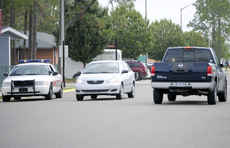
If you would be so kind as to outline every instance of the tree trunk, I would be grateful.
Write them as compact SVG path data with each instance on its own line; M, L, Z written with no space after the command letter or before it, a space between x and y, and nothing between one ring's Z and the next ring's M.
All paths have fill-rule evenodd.
M3 0L0 0L0 9L3 9L3 4L2 6Z
M13 27L15 20L14 8L13 4L14 5L13 3L15 2L12 0L11 0L12 5L10 13L10 27Z
M219 43L218 47L219 45L218 50L218 58L220 61L221 47L221 36L220 23L220 17L218 20L218 39L219 37L218 41L219 42L218 45Z
M33 16L33 11L31 7L29 15L29 44L28 55L28 59L32 59L33 49L33 41L32 43L33 39L33 19L32 14Z
M25 14L25 20L24 24L25 22L24 30L24 34L27 34L27 19L28 13L26 9ZM26 49L26 40L24 40L23 45L24 45L23 50L22 59L25 59Z
M31 8L29 16L29 50L28 59L36 59L37 45L37 10L36 3L32 6L31 7Z
M33 18L34 22L33 20L33 31L34 29L33 34L33 43L34 47L33 52L33 59L36 59L37 51L37 12L36 14L37 10L36 4L34 4L34 8L36 12L34 13Z

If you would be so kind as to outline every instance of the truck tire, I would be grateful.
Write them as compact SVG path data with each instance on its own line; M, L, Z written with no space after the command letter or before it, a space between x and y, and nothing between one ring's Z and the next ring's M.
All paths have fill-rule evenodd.
M219 102L226 102L227 100L227 80L225 80L225 85L224 92L220 93L219 95L218 93L218 98Z
M171 101L175 101L176 99L176 95L172 94L169 93L168 96L168 100Z
M216 86L216 82L214 82L214 87L212 91L208 93L207 98L208 104L211 105L215 105L216 103L217 93Z
M155 104L161 104L163 100L163 93L161 91L157 90L154 89L153 92L153 99Z

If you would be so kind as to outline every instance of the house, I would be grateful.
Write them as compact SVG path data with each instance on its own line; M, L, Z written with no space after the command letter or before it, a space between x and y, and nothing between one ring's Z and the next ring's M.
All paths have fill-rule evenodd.
M43 32L37 32L37 52L36 59L49 59L51 60L51 64L56 65L58 64L58 59L59 55L58 54L58 48L56 46L55 40L54 36ZM17 63L18 59L20 59L22 58L23 48L23 41L20 41L16 43L16 50L17 56L15 60ZM25 59L28 59L28 50L29 44L27 39L26 44L26 50ZM27 32L27 36L29 34L28 30Z
M29 45L28 40L28 36L29 32L27 30L27 35L23 34L22 32L18 31L11 27L7 26L3 26L2 29L2 34L0 34L0 66L7 66L14 65L13 63L17 64L19 59L22 59L23 47L23 41L26 40L26 48L25 59L28 59L28 49ZM55 41L54 36L43 32L37 32L37 52L36 59L50 59L52 64L54 65L58 64L58 49L57 49ZM14 63L13 61L13 54L11 51L12 47L10 45L10 41L12 40L16 40L16 46L15 44L16 51L16 55Z
M7 26L3 26L2 29L2 34L0 34L0 66L8 66L12 65L11 62L12 57L11 54L11 46L10 42L13 40L28 40L28 36L18 31L11 27Z

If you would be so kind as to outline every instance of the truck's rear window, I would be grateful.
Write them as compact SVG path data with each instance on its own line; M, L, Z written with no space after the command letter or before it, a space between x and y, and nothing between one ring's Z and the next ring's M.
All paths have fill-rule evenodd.
M209 62L213 63L214 62L210 52L209 50L201 49L171 49L173 50L168 50L168 51L165 57L164 62Z

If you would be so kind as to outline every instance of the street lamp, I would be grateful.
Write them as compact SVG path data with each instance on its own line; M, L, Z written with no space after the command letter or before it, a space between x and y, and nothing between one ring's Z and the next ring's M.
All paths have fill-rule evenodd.
M180 24L182 30L182 10L183 10L192 4L194 3L192 3L188 5L183 8L181 8L180 15Z

